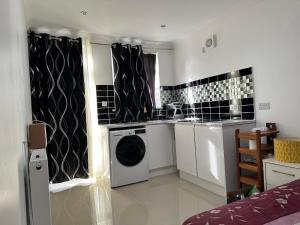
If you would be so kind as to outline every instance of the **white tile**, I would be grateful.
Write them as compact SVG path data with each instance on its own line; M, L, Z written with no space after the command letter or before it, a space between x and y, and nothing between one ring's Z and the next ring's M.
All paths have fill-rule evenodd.
M176 173L169 175L156 177L148 181L119 188L111 189L108 183L98 183L89 187L78 187L62 192L51 195L53 225L180 225L187 218L197 213L212 209L223 204L224 199L214 194L195 185L180 179Z

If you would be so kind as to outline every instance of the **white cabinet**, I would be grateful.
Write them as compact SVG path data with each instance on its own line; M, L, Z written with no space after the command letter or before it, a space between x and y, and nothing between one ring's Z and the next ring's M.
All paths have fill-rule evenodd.
M224 155L223 132L222 127L197 126L195 126L195 137L196 151L197 165L198 177L207 181L217 184L221 186L225 186L225 172L224 170L225 166Z
M176 148L177 168L180 170L192 175L197 176L196 158L195 151L194 129L194 125L189 125L175 124L175 136Z
M264 174L265 190L268 190L273 188L290 182L295 180L300 179L300 164L289 163L285 163L277 161L272 158L268 159L263 160L264 168Z
M175 124L175 139L176 147L177 167L180 171L181 178L185 179L213 192L220 195L225 196L227 192L235 191L237 187L237 174L235 141L234 134L236 129L245 130L251 130L255 125L254 121L253 123L237 124L233 123L229 125L219 126L209 126L201 124Z
M171 166L175 164L174 156L175 158L174 147L175 149L174 142L174 132L173 127L172 125L164 124L156 124L154 125L150 125L146 126L148 146L147 145L148 152L149 164L149 168L150 170Z

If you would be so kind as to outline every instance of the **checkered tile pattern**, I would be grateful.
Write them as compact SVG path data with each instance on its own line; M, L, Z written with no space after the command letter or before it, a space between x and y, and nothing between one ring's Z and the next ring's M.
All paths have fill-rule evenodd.
M184 88L176 90L161 90L161 98L162 104L165 104L173 102L179 102L189 104L200 102L204 102L219 101L235 99L252 98L254 95L254 89L253 76L252 74L240 77L235 77L228 79L211 83L207 83L207 84Z
M160 92L160 96L162 105L167 104L173 102L177 101L176 100L175 98L175 94L174 90L161 90Z

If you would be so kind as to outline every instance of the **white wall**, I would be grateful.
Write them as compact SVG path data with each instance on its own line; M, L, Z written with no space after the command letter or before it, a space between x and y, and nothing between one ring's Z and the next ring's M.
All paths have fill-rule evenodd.
M159 66L160 84L162 86L173 86L174 84L174 51L172 50L158 50L158 58Z
M95 81L96 85L113 85L112 72L111 49L109 45L106 45L92 44L93 67L93 69L95 77Z
M0 38L0 91L1 89L0 102L1 107L0 114L0 206L0 223L4 225L26 225L26 214L24 184L24 154L23 141L26 141L26 126L30 119L30 94L27 55L28 50L26 36L26 30L24 21L22 0L0 1L0 12L1 16L0 25L1 29Z
M192 34L184 39L177 41L175 45L175 59L176 71L175 80L176 84L223 73L242 68L253 66L257 120L260 125L268 121L272 121L278 123L282 136L300 136L299 120L300 110L299 98L300 96L299 88L300 80L299 68L300 60L300 1L296 0L264 0L251 7L241 9L237 9L230 14L216 20L205 30ZM216 33L218 37L218 47L204 54L201 51L203 40L212 33ZM256 105L260 102L271 102L271 110L267 111L259 111Z
M92 44L93 66L95 77L95 81L96 85L113 85L112 73L111 54L111 49L109 45L104 45ZM158 55L160 75L160 85L164 85L168 86L174 84L174 59L173 61L174 54L174 50L159 50Z

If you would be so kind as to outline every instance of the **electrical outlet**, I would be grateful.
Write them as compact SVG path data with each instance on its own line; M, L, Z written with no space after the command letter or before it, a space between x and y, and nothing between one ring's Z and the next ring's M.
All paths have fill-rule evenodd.
M270 103L269 102L265 102L263 103L259 103L259 110L270 110Z
M102 101L102 104L101 102L102 107L107 107L108 104L107 101Z
M238 111L239 109L239 105L230 105L230 110L233 111Z

